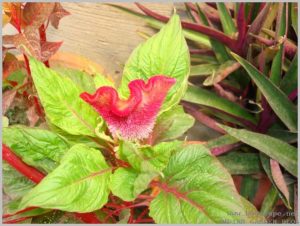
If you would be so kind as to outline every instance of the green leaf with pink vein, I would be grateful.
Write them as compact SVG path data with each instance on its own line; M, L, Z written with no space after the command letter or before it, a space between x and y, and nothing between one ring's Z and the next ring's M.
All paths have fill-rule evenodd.
M72 147L61 160L60 166L46 176L40 183L24 196L18 208L23 209L27 207L39 207L49 209L57 209L72 212L91 212L100 208L108 201L109 190L108 186L111 170L100 151L86 146L82 144L77 144Z
M250 203L240 197L234 185L230 175L215 157L211 155L208 149L201 145L189 145L184 148L171 157L166 169L162 172L164 176L161 181L152 183L160 189L161 193L150 203L150 216L154 219L156 223L163 224L170 224L174 223L179 224L228 223L246 223L251 221L250 217L245 213L251 208L251 215L255 213L257 223L262 223L265 221Z

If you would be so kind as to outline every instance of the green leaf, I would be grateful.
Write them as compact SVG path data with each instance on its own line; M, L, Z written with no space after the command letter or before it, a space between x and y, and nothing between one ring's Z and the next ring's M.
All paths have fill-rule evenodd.
M63 155L67 152L70 147L65 140L56 134L52 132L47 130L22 126L10 126L12 127L3 128L3 142L8 146L26 163L43 171L48 173L54 170L58 166L61 159Z
M191 65L191 69L190 76L199 76L208 75L212 74L216 69L217 71L217 69L219 65L217 64L201 64L192 66Z
M159 175L166 166L168 162L172 152L178 149L178 147L182 145L182 142L163 142L153 147L149 146L142 146L140 147L136 144L126 141L122 141L119 147L117 152L120 158L125 161L129 162L132 168L120 168L115 171L111 177L110 188L115 195L126 201L130 201L134 200L137 196L147 188L152 179Z
M260 90L267 100L269 104L277 115L291 131L297 131L297 109L283 92L279 88L274 85L274 83L267 78L262 74L252 65L248 61L233 53L232 54L234 57L245 69L256 84Z
M256 194L258 188L259 182L259 180L254 178L250 175L247 175L243 177L241 187L240 194L245 198L251 201L253 201L254 198Z
M272 136L273 137L281 140L288 143L296 143L298 140L298 133L294 132L292 132L282 129L278 129L274 128L273 130L272 126L268 131L268 135Z
M187 90L187 91L182 99L188 102L194 103L214 108L225 112L235 116L241 118L248 120L256 124L256 120L253 115L239 105L224 98L220 97L214 93L212 92L199 87L191 86L189 86Z
M163 171L164 177L156 184L161 190L159 195L150 203L150 216L154 219L156 223L163 224L173 224L171 223L184 224L224 223L224 221L233 222L241 221L242 222L247 222L246 212L242 201L236 190L229 173L223 167L215 157L211 155L208 149L201 145L189 145L180 150L170 158L167 168ZM240 214L230 214L235 212Z
M220 18L222 24L223 30L225 34L232 35L237 32L235 25L232 18L227 9L225 3L220 3L222 2L218 3L217 2L217 7L219 12Z
M4 191L11 199L16 200L24 196L30 189L34 187L34 183L24 176L17 171L7 163L4 161L2 161L3 189Z
M272 186L268 192L266 196L263 201L260 211L261 214L265 216L268 216L272 211L274 209L277 202L279 198L278 193L278 192L274 186Z
M241 196L240 197L240 198L243 204L245 211L246 209L247 217L247 222L251 224L255 224L262 223L266 224L267 222L264 216L258 212L258 211L253 204Z
M108 188L111 171L100 151L95 149L90 148L82 144L79 144L72 147L63 158L60 165L52 172L47 175L43 180L26 195L23 198L19 207L21 209L32 206L50 209L57 209L70 212L91 212L101 208L108 200L109 189Z
M239 140L253 147L267 155L276 160L288 171L293 175L297 177L297 149L293 146L280 140L267 135L262 134L248 131L244 129L236 129L222 125L218 125L222 128L229 134Z
M118 197L125 201L130 201L135 200L137 196L147 188L152 179L158 175L158 173L156 172L140 172L132 168L118 168L113 174L111 177L110 186L110 188L113 194Z
M218 158L219 160L230 173L232 175L243 175L254 174L262 172L262 168L260 164L260 159L258 154L254 153L229 152L228 154L219 156Z
M131 201L133 200L137 197L134 193L134 184L138 176L138 171L135 170L131 168L117 168L119 169L115 170L111 177L110 182L110 188L113 194L118 197L125 201Z
M226 145L237 143L238 141L237 139L227 134L222 136L221 136L214 139L209 140L204 146L208 148L209 149L210 149Z
M72 146L79 143L84 144L92 148L99 148L104 147L103 145L99 143L100 141L99 139L99 142L95 140L91 137L80 135L72 135L57 127L49 122L47 122L49 129L53 132L65 139L70 146Z
M133 80L138 79L148 79L153 76L159 74L175 78L176 79L176 83L168 93L162 108L161 112L168 110L179 102L187 87L187 82L190 69L190 60L188 47L184 38L180 22L179 16L175 14L169 21L167 25L162 28L160 32L150 38L144 43L140 44L133 52L125 65L120 89L121 95L128 98L129 94L128 83Z
M24 212L16 213L19 211L18 207L20 203L20 199L14 201L12 201L7 204L4 206L4 210L6 214L14 214L4 220L9 221L19 219L25 217L29 217L38 216L52 211L53 210L38 208L34 208L31 210L29 210Z
M152 133L152 140L156 143L163 141L174 139L178 138L194 125L195 120L194 119L191 115L185 113L182 107L178 105L174 107L170 110L161 114L157 119L155 126Z
M30 66L33 80L42 104L45 110L46 115L50 122L60 128L73 135L80 135L95 136L94 130L101 119L97 113L86 103L79 97L82 91L71 79L61 76L56 72L48 68L42 63L32 58L30 60Z
M271 72L270 77L270 81L272 81L277 87L280 84L282 68L282 60L283 48L283 44L281 44L280 47L279 51L276 54L272 62Z
M291 9L291 18L292 26L297 35L298 35L298 4L296 3L290 3L292 4Z
M18 70L10 74L7 78L7 80L12 81L14 81L18 83L18 85L22 85L24 81L24 80L26 77L26 72L25 74L23 70Z
M98 73L94 75L94 81L96 88L98 88L104 86L109 86L114 87L114 85L113 81L109 80L108 78L101 74L98 74Z
M82 91L82 92L85 91L90 93L94 93L96 89L94 81L94 78L90 75L83 71L78 70L70 68L60 67L53 69L58 72L60 76L66 77L72 80Z
M225 46L223 44L216 40L212 38L209 38L210 44L211 42L211 47L213 50L219 63L222 63L228 60L230 60L230 57L227 51ZM197 9L200 17L204 25L208 26L210 25L206 16L201 9L201 8L198 3L196 3Z
M280 44L279 50L276 54L272 62L271 72L270 77L270 81L272 81L277 87L280 83L281 79L281 75L283 64L282 66L283 58L282 59L283 55L284 48L283 44L284 43ZM277 38L282 37L285 35L286 27L286 4L284 3L278 3L283 5L283 8L279 7L282 11L278 13L277 23L279 23L279 25L277 29L276 30L277 36L278 34Z
M239 68L241 66L235 61L229 60L220 65L219 66L215 71L213 71L212 75L208 77L204 80L203 85L207 86L211 86L222 81L223 80L233 72Z
M287 95L288 95L294 90L298 87L298 79L297 75L298 71L298 55L296 54L288 70L285 75L281 81L280 86L281 90Z
M135 170L143 172L145 171L150 172L154 172L152 171L158 172L162 171L167 164L172 153L176 150L183 144L179 141L167 142L162 142L154 146L139 146L135 144L128 141L122 141L117 151L118 154L121 159L128 162Z

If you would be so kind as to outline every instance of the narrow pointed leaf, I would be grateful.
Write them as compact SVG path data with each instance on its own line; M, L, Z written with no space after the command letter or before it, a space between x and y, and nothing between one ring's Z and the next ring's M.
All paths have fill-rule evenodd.
M297 177L297 149L294 147L280 140L267 135L262 134L248 131L244 129L236 129L222 125L220 125L227 133L245 143L253 147L267 155L276 160L288 171L293 175Z
M256 84L260 90L267 100L269 104L272 108L276 114L285 124L291 131L297 131L297 109L284 93L280 89L274 85L274 83L267 78L262 74L252 65L247 61L236 54L232 53L235 59L244 67L248 74Z
M296 55L293 60L288 70L282 80L280 84L280 87L283 92L287 95L288 95L294 90L298 87L298 79L297 75L298 71L298 55Z
M231 152L227 154L219 156L218 158L220 161L230 173L232 175L241 175L254 174L262 172L262 169L260 165L260 159L258 154L252 153Z
M231 61L227 61L219 66L216 71L213 72L211 76L208 77L204 80L203 85L208 86L210 86L216 84L220 82L230 75L233 72L237 70L240 66L241 65L237 62L230 60Z
M260 213L265 216L268 216L272 211L274 209L277 202L279 198L278 193L274 186L272 186L265 197L260 210Z
M260 160L263 168L265 172L272 184L275 189L276 189L277 193L285 205L289 208L290 208L290 201L288 198L287 200L284 194L283 194L277 186L276 182L275 182L273 177L272 174L270 160L272 159L263 153L260 153Z
M43 179L40 183L24 196L19 207L21 209L31 206L55 209L72 212L91 212L101 208L107 201L109 192L108 185L111 172L111 168L107 164L104 158L99 150L93 149L81 144L79 144L72 147L63 158L61 161L61 165Z
M278 162L272 159L270 159L270 163L271 171L273 179L277 186L279 190L280 190L287 200L291 199L288 197L290 196L288 188L286 183L284 179L284 177L280 168L280 166Z
M199 87L189 86L188 89L183 98L185 101L202 105L214 108L220 110L237 117L242 118L254 123L256 122L256 119L245 109L241 107L241 106L226 99L218 96L214 93L212 92Z
M198 64L200 65L195 65L191 66L191 69L190 76L199 76L208 75L212 74L216 69L217 71L217 69L219 65L217 64Z
M227 9L225 3L219 2L218 4L217 2L218 13L219 11L220 19L222 24L223 30L225 34L232 35L236 32L237 32L235 25L232 18Z
M279 50L276 54L272 62L271 72L270 79L274 84L278 86L280 84L281 78L282 66L283 60L284 44L281 44ZM276 23L277 27L276 30L276 34L277 42L281 36L282 37L286 35L286 28L287 24L286 17L286 4L288 3L278 3L283 6L278 8L280 9L279 10Z
M222 63L230 59L230 56L227 51L224 45L220 42L212 38L209 38L211 44L211 48L214 50L217 60L218 58L219 63ZM196 4L198 11L200 17L204 25L209 26L209 23L207 18L206 15L201 8L197 2Z

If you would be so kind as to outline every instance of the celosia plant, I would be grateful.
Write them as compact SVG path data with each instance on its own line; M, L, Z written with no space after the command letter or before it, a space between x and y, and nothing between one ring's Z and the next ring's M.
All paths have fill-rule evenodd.
M138 5L147 14L168 24L163 24L142 14L135 14L162 28L135 49L124 66L121 84L118 88L104 75L57 69L31 52L22 52L28 60L28 74L32 80L33 95L37 95L42 107L41 121L34 127L9 123L3 127L3 157L4 193L9 197L4 206L3 222L10 223L28 221L34 223L180 223L266 223L266 215L275 205L279 196L287 207L293 209L292 187L296 190L297 170L297 152L294 135L297 129L296 107L292 101L297 97L294 93L297 61L288 61L295 53L287 45L287 37L281 38L284 29L277 28L277 47L274 58L267 58L265 50L249 50L256 40L264 43L271 41L265 37L258 36L261 29L258 24L266 19L266 13L270 8L281 13L278 21L288 26L285 17L289 4L282 4L274 9L275 4L246 5L240 2L228 12L225 4L217 3L216 14L208 14L208 19L199 5L187 4L189 11L198 24L182 22L176 12L169 19ZM208 141L194 141L186 132L195 124L192 116L221 134L218 138ZM271 191L258 201L253 200L257 187L257 176L272 184ZM250 53L265 61L259 65L260 71L245 59ZM185 36L209 48L189 50ZM203 85L214 87L215 93L198 85L200 80L193 81L193 76L206 75ZM211 27L216 22L220 24L225 34ZM237 182L239 178L231 175L244 175L242 183ZM194 65L195 58L207 64ZM270 80L262 73L271 70ZM190 52L204 55L190 58ZM195 104L200 104L204 111L199 111ZM279 136L274 129L283 132ZM286 49L288 57L283 58ZM41 3L33 3L36 8ZM263 10L258 13L255 8ZM237 27L232 17L236 19ZM192 83L188 84L189 77Z

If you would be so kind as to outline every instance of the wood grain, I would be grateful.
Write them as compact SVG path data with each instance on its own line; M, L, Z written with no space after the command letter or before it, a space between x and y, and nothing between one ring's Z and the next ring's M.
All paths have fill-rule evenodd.
M137 32L140 31L151 34L156 32L152 29L147 27L145 22L133 16L102 3L62 3L63 7L72 14L66 17L61 20L58 31L49 25L48 34L48 39L54 41L64 41L61 50L81 55L101 65L105 68L105 72L117 79L121 76L123 66L133 49L144 40ZM173 3L149 3L144 5L165 15L170 15L173 9ZM137 7L131 3L117 4L139 11Z

